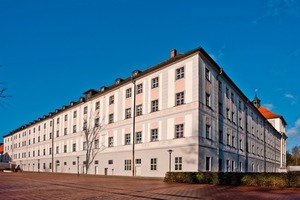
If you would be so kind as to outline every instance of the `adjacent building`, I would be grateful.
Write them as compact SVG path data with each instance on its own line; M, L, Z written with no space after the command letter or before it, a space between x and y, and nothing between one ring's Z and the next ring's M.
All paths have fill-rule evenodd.
M286 140L285 127L286 123L282 116L277 115L272 117L265 114L258 98L250 101L237 86L208 54L200 47L179 55L176 50L172 50L170 58L163 62L143 71L135 70L131 76L124 79L118 78L112 85L86 91L78 101L73 101L46 115L20 127L4 136L4 149L7 161L19 164L24 171L82 173L85 169L85 156L87 142L83 132L89 128L98 127L98 134L93 143L93 149L98 152L89 170L90 174L150 176L159 177L164 176L167 171L201 171L244 172L278 172L286 168Z

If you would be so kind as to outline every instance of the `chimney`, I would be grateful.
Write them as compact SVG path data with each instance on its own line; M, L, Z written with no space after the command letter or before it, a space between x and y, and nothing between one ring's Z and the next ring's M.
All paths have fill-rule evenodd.
M176 56L177 54L177 50L176 49L172 49L170 53L170 57L172 58Z

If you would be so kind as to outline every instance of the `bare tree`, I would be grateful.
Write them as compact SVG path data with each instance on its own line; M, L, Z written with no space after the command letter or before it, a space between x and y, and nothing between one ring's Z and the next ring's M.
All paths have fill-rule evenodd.
M293 158L295 159L295 165L298 165L298 159L300 155L300 150L299 146L294 146L292 149Z
M86 152L85 153L85 164L84 162L85 169L85 173L87 174L91 165L94 161L95 158L97 154L105 149L105 134L102 133L104 128L103 121L103 119L100 124L99 112L99 111L94 113L90 111L90 115L89 117L85 116L84 119L83 128L83 132L84 138L85 140L83 144L83 148Z

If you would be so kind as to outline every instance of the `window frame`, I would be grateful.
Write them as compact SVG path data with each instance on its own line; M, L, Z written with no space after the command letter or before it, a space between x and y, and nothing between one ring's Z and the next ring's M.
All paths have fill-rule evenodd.
M185 96L183 91L181 92L179 92L175 94L175 106L179 106L185 104Z
M175 138L184 138L184 124L176 124L175 127Z
M177 80L181 79L185 77L185 68L183 67L179 67L181 68L177 68L176 71L175 80Z
M151 83L151 87L152 89L160 87L159 86L159 77L154 77L156 78L152 78Z

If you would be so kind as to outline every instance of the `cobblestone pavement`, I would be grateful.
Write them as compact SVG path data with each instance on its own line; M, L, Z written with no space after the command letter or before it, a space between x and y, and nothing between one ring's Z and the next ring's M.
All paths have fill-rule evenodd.
M282 200L300 200L300 189L291 189L293 188L282 189L250 187L240 186L242 187L191 184L165 183L162 179L156 178L103 176L81 175L79 176L72 174L30 173L23 172L19 173L0 173L0 200L20 199L22 200L59 199L66 200L70 199L87 200L118 199L126 200L129 199L170 199L174 200L185 199L189 200L198 199L206 199L211 200L216 199L245 200L249 199L254 200L259 199Z

